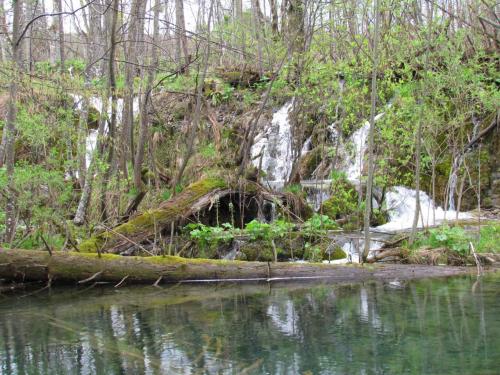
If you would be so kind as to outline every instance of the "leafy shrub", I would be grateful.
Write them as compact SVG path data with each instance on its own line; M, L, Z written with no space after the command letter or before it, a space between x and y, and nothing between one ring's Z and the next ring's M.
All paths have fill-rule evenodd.
M429 230L428 234L421 234L415 245L416 247L427 246L432 248L445 247L462 255L466 255L468 253L469 245L469 241L471 241L471 237L467 234L463 228L457 227L450 227L445 225L439 228L431 229Z
M491 225L488 225L481 228L479 242L478 240L476 251L481 252L495 252L495 253L500 251L500 246L499 242L500 236L500 224L495 224Z
M261 239L263 240L270 241L275 239L284 237L286 233L287 233L293 228L293 224L282 220L277 220L269 224L260 222L256 220L252 220L252 221L245 225L245 232L250 235L252 240L257 240Z
M320 247L318 246L313 245L307 242L305 245L304 258L304 259L308 260L312 262L321 262L323 259L323 253Z
M320 235L326 230L337 229L338 227L337 223L329 217L325 215L322 215L315 213L312 217L305 222L303 226L303 231L305 235L311 237Z
M197 243L202 249L212 248L219 245L224 243L228 243L232 241L234 237L234 229L231 224L225 223L220 226L214 227L207 226L201 223L196 223L192 224L188 224L186 227L190 234L191 239Z

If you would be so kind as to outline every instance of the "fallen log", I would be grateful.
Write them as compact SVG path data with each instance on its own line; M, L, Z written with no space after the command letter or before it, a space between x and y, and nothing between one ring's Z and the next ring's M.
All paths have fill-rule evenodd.
M241 184L236 182L233 187L220 178L204 178L190 185L179 194L172 198L160 204L158 208L144 212L113 228L109 228L80 243L78 247L81 252L100 252L125 254L132 248L141 249L146 248L140 244L153 243L158 234L165 230L169 236L173 224L176 228L184 225L191 220L198 221L203 212L214 218L217 217L217 224L222 219L222 212L233 215L239 216L240 221L233 217L234 221L238 223L247 222L254 218L260 210L258 202L266 201L271 202L281 201L284 208L300 218L307 215L306 211L307 207L299 197L293 197L288 193L271 193L255 182L245 181ZM225 200L227 204L223 207L219 203ZM215 225L208 222L204 224ZM231 203L232 208L228 208Z
M338 265L315 263L279 263L192 259L171 256L137 257L125 257L113 254L78 253L74 252L53 252L52 256L46 252L33 250L12 250L0 249L0 279L17 282L38 281L46 281L52 285L56 283L88 284L106 282L114 284L153 284L178 282L223 280L230 281L277 281L287 279L309 280L316 279L327 279L338 282L355 282L371 280L409 279L418 277L447 276L470 272L470 270L462 267L435 267L395 264L362 266L358 265Z
M155 230L178 220L183 216L188 216L196 211L202 206L217 198L220 193L227 189L227 185L223 180L214 178L207 178L191 185L180 194L169 200L163 203L156 209L145 212L114 228L105 231L81 243L79 246L80 251L85 252L97 252L104 251L116 253L126 250L155 234Z

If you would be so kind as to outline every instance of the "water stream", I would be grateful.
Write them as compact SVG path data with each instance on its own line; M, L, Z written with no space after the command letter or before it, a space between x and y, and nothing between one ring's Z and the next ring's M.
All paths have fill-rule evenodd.
M258 140L252 148L253 162L255 166L261 165L262 169L267 175L266 183L273 189L281 189L289 176L292 168L292 150L291 125L288 115L294 101L290 101L274 114L271 124L258 136ZM402 186L394 186L387 191L385 203L389 213L389 222L375 229L386 231L396 231L411 228L416 207L416 190ZM364 170L364 161L367 148L367 140L370 125L368 121L353 133L346 145L341 145L340 154L343 160L342 169L346 174L349 181L355 184L359 184ZM444 220L464 219L471 216L466 213L458 213L452 209L446 210L436 205L432 199L424 192L420 190L420 200L421 212L418 227L440 224ZM309 203L317 210L329 196L329 180L308 180L302 182L303 187L309 192ZM311 150L311 138L307 138L300 153L304 155ZM380 120L386 112L381 112L375 116L375 121ZM263 151L261 158L257 156Z

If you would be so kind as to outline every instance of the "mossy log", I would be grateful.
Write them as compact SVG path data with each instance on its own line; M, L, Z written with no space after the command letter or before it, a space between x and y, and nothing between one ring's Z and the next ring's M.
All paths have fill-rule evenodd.
M220 178L204 178L190 185L179 194L172 198L160 204L158 208L144 212L132 218L127 222L104 231L82 242L78 247L81 252L126 253L130 248L139 249L144 248L141 244L152 243L161 231L170 233L172 223L175 227L181 226L190 220L197 220L195 215L208 211L215 206L220 211L216 213L214 207L212 216L222 215L222 207L217 206L219 202L226 198L240 197L240 202L248 201L256 206L257 202L274 202L278 200L282 202L284 208L293 212L295 216L302 217L307 216L306 209L307 207L299 197L291 197L289 193L284 194L274 193L267 191L255 182L246 181L242 184L237 183L232 186ZM250 221L258 212L257 206L252 210L247 207L244 212L238 213ZM234 207L236 211L240 207Z
M146 239L154 236L156 231L174 222L178 221L183 217L187 217L195 213L221 196L227 195L230 191L226 184L222 179L214 178L206 178L190 185L182 193L163 203L156 209L147 211L116 227L105 231L83 242L79 246L79 250L83 252L97 252L104 251L114 253L118 253L127 249L132 246L136 246Z
M212 280L275 281L286 279L327 279L340 282L355 282L371 280L385 280L397 277L404 279L417 277L423 272L423 276L446 276L464 273L465 269L458 267L422 267L421 273L417 272L419 266L391 265L372 265L365 267L353 265L345 266L316 263L278 263L193 259L168 256L142 257L126 257L113 254L106 254L63 252L49 252L30 250L0 249L0 279L17 282L38 281L54 283L68 283L91 284L97 282L107 282L115 284L157 284L171 282ZM407 267L411 267L415 270L409 273Z

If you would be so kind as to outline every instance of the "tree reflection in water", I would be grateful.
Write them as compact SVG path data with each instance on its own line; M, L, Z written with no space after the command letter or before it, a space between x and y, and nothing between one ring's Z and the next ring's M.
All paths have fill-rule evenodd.
M383 283L332 285L327 283L272 285L263 284L211 286L204 285L176 286L161 289L149 287L114 289L93 289L82 292L66 289L57 289L25 298L3 297L0 301L0 374L346 374L438 374L493 374L497 370L500 342L500 302L499 295L500 277L489 275L472 287L476 280L468 277L410 282L400 289L394 289Z

